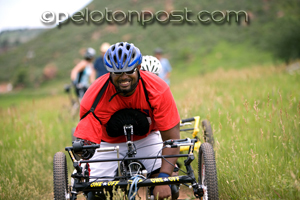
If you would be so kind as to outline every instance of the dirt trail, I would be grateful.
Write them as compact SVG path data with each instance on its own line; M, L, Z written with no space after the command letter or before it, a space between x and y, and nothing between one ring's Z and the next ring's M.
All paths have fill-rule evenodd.
M187 200L192 199L194 198L193 189L189 189L188 187L181 185L179 196L179 198L177 199L184 200L182 199Z

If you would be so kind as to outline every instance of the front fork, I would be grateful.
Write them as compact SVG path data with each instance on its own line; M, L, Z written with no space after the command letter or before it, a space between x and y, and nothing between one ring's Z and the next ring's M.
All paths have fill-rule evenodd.
M193 153L194 149L194 148L192 145L189 150L190 154L190 156L185 160L184 161L185 166L188 173L188 176L192 178L193 181L191 186L192 186L194 194L195 197L199 199L202 197L203 197L204 194L202 186L197 182L195 177L194 172L190 164L195 158Z
M76 200L78 195L77 191L74 186L75 186L75 184L79 183L82 178L84 178L87 183L88 179L85 173L87 172L80 166L78 161L76 159L72 151L73 150L68 149L68 152L71 158L73 163L73 167L76 169L76 173L75 173L71 175L74 181L73 185L72 186L71 195L70 200ZM81 174L84 173L84 175Z

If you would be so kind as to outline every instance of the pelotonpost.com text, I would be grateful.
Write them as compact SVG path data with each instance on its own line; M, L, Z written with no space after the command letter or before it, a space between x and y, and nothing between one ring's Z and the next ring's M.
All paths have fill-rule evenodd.
M185 7L181 10L173 10L169 12L161 10L154 12L147 10L143 10L139 11L135 10L129 10L126 12L119 10L114 11L106 8L102 11L98 10L90 10L86 7L83 11L79 11L73 14L72 16L67 13L63 12L56 13L49 11L43 12L40 18L43 24L48 25L52 25L56 24L60 27L67 24L71 22L75 24L82 24L91 22L95 24L103 24L104 22L111 23L121 24L128 23L138 23L142 26L145 26L155 22L156 21L163 24L170 23L178 24L189 23L195 24L198 23L204 24L215 23L225 23L223 22L231 23L232 21L236 22L240 22L242 20L247 23L249 22L249 17L247 12L243 10L236 11L232 10L221 11L221 10L210 11L204 10L195 12Z

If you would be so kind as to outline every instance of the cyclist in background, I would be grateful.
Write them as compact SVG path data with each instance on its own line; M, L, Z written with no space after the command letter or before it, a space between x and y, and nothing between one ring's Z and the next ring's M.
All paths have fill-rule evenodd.
M92 48L87 48L86 53L85 51L84 59L82 60L72 69L71 74L71 80L75 87L76 94L80 101L86 91L90 85L90 84L94 82L95 80L96 73L94 68L93 61L95 57L96 51Z
M101 55L96 59L94 63L94 67L97 72L97 78L98 78L103 75L107 73L108 73L107 69L105 68L104 61L103 57L106 52L110 46L110 44L105 42L105 43L102 44L100 48Z
M154 51L155 56L160 62L162 66L161 73L160 71L159 77L162 78L170 87L170 75L172 68L170 64L168 59L163 57L163 53L162 49L158 48L157 47Z
M158 77L159 75L159 74L162 68L162 66L160 62L157 58L153 56L150 56L146 55L148 56L143 56L141 66L141 70L146 71L152 72L153 73L157 75Z

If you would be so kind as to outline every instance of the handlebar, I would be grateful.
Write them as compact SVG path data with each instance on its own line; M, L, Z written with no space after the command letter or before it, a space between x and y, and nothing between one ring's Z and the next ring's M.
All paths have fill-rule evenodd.
M80 151L83 149L95 149L100 148L100 144L95 144L91 145L87 145L81 146L82 145L74 146L74 145L71 147L65 147L66 152L67 151L71 150Z
M186 139L168 140L164 141L164 144L167 145L172 145L173 148L181 146L190 146L197 142L197 139L193 139L187 138ZM72 147L65 147L66 152L67 151L72 150L76 151L80 151L83 149L96 149L100 148L100 144L86 145L80 145L82 144L78 142L74 142ZM100 152L103 151L113 151L118 149L119 148L118 146L116 147L107 148L96 150Z
M183 123L195 121L195 118L193 116L192 118L182 119L181 122Z
M199 126L200 118L199 116L195 116L195 117L184 119L181 120L180 123L182 126L187 124L185 123L188 122L194 122L194 128L188 129L183 129L179 131L188 131L193 130L193 134L192 132L193 138L197 138L196 137L199 131Z
M194 145L197 141L197 139L193 139L187 138L186 139L170 140L163 141L165 142L163 143L167 146L165 147L172 148L176 148L182 146L190 146Z

